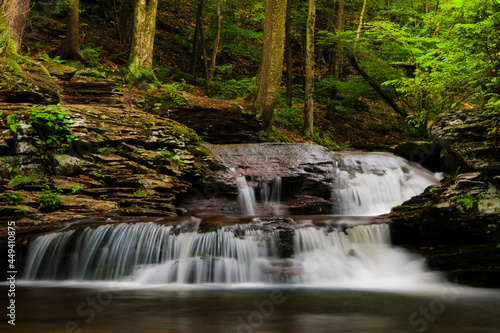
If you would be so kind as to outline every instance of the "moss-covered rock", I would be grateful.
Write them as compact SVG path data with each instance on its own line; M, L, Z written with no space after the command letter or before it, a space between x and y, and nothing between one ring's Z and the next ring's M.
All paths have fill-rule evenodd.
M58 87L49 73L40 63L26 59L17 56L18 60L10 59L0 59L0 102L7 103L23 103L46 104L55 104L59 103L60 99Z

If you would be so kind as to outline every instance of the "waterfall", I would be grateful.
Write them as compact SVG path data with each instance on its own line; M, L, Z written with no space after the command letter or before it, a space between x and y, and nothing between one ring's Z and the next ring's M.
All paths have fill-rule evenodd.
M363 154L353 153L342 155L342 166L335 169L336 185L332 192L332 196L336 201L333 210L335 214L346 215L378 215L390 212L391 208L400 204L414 196L423 192L425 188L438 182L439 177L431 172L394 155L379 153Z
M157 284L178 283L182 284L221 283L295 283L300 284L319 283L333 283L381 278L422 273L422 269L403 253L390 247L388 225L380 224L358 226L342 231L338 230L329 232L311 227L299 227L293 231L294 235L288 240L292 244L282 244L285 240L279 237L279 231L234 227L224 227L207 233L191 232L179 233L177 228L153 223L123 223L102 225L94 229L88 227L81 231L71 231L49 234L38 237L30 244L24 276L27 280L130 281L140 284ZM293 254L287 258L280 257L279 247L284 245L293 248ZM404 267L414 267L405 271Z
M239 195L238 199L245 211L246 215L251 216L255 215L255 211L256 203L254 189L247 184L245 176L237 176L236 181L238 185Z

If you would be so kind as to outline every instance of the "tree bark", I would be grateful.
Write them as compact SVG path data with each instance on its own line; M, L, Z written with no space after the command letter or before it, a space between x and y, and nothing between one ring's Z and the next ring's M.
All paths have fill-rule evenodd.
M315 0L309 0L308 13L306 27L306 46L305 69L305 94L304 117L304 133L311 137L313 136L314 110L314 55L314 35L316 12L316 4Z
M190 74L194 75L196 70L196 66L198 57L200 41L201 41L200 35L202 28L202 17L204 4L204 0L198 0L197 12L196 17L195 29L193 41L192 57L191 62L190 70Z
M211 62L210 75L210 79L213 77L215 70L216 63L216 59L220 42L221 24L222 18L220 9L220 5L218 5L216 11L216 37L212 54Z
M293 66L292 59L291 34L291 0L287 0L286 18L285 29L285 41L286 47L285 45L286 55L286 99L288 108L292 108L293 75L293 71L292 66Z
M362 76L365 80L384 100L388 105L392 107L395 112L404 117L406 117L407 113L397 105L393 98L383 89L381 85L380 85L367 74L364 70L360 68L358 64L354 54L348 53L346 57L355 70Z
M11 39L14 41L16 52L20 52L22 41L22 36L26 25L28 14L30 7L30 0L3 0L1 6L0 15L2 15L3 20L8 27Z
M64 42L60 50L56 52L56 56L58 56L62 59L74 59L82 61L86 61L80 48L79 19L79 0L72 0L68 2L66 24L66 37Z
M136 0L134 15L133 31L132 36L130 52L127 66L133 78L138 79L143 75L142 71L152 71L153 50L156 24L156 16L158 0Z
M270 130L274 121L274 109L279 94L279 90L282 76L284 52L285 23L286 11L286 0L266 0L264 37L264 41L261 64L260 79L257 101L257 106L259 111L259 115L265 130Z
M366 0L364 0L363 3L360 15L358 27L356 35L356 37L354 45L356 45L356 44L358 41L359 40L361 31L364 18L364 14L366 9Z
M203 28L200 31L201 44L203 57L203 64L205 83L204 81L205 92L207 96L210 96L209 87L210 82L209 73L208 58L205 40L203 29Z

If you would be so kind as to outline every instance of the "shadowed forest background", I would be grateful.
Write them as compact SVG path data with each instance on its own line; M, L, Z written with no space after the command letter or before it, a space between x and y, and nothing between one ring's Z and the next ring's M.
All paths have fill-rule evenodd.
M266 8L264 1L70 1L36 1L5 0L3 4L5 27L9 26L19 54L35 61L58 63L78 68L76 75L89 80L107 80L120 82L137 94L133 100L136 106L150 109L164 105L201 104L221 104L212 99L232 100L226 106L238 111L256 113L274 140L289 142L312 140L331 149L357 148L382 149L408 138L425 138L436 114L454 107L483 107L486 112L493 113L497 120L490 128L490 135L498 136L498 77L500 44L498 34L500 5L495 1L405 1L316 1L303 2L269 1ZM8 34L3 30L1 56L16 61L7 45ZM13 16L26 17L25 27L21 28ZM265 66L267 59L271 59L275 68ZM10 4L19 10L7 10ZM270 31L265 33L266 21Z

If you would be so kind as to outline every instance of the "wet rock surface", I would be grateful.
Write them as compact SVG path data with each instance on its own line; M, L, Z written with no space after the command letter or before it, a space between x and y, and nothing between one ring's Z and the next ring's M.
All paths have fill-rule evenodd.
M427 258L429 267L438 270L443 270L449 278L461 283L487 287L500 287L500 213L500 180L498 176L500 169L500 157L494 144L494 140L487 135L488 119L479 109L462 110L458 109L441 116L432 129L433 140L443 147L442 155L448 167L457 171L448 176L439 184L429 188L422 194L413 198L402 205L394 208L390 216L392 221L393 241L397 244L410 246L414 250L420 252Z

